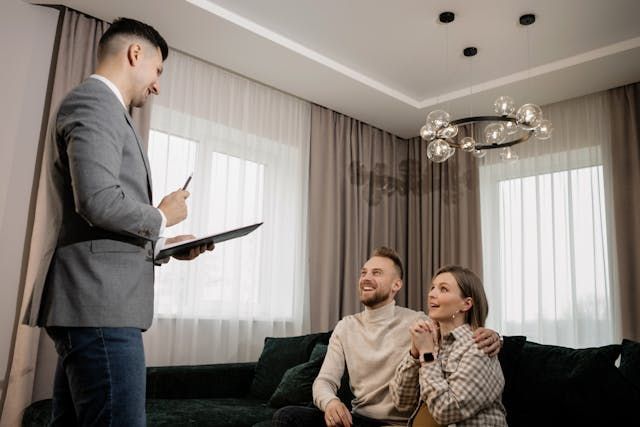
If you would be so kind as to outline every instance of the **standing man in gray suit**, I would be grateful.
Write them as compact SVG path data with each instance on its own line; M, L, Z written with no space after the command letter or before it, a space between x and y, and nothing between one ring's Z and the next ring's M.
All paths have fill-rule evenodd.
M135 20L119 19L102 35L98 49L98 66L94 74L65 97L56 115L53 136L56 152L51 178L55 196L62 209L62 222L56 247L41 296L34 294L34 304L41 299L37 325L44 326L54 342L59 357L54 387L52 425L77 425L145 426L145 385L146 373L141 332L149 328L153 317L154 256L161 245L164 229L182 221L187 217L187 191L179 190L164 197L156 209L152 204L150 170L146 154L128 111L129 107L142 107L150 95L159 93L159 80L168 51L167 43L154 28ZM200 247L179 258L192 259L210 247ZM167 243L183 240L189 235L167 239Z

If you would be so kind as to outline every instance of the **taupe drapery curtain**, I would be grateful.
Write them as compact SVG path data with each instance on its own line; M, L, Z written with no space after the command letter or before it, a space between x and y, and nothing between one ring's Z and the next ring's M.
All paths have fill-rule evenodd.
M356 291L356 282L363 261L367 259L373 248L382 245L394 247L405 258L405 237L407 232L406 215L406 195L397 187L405 181L400 175L400 168L407 164L407 142L393 135L317 105L312 104L309 189L309 255L310 314L312 330L330 330L342 316L359 311L360 304Z
M480 193L477 160L468 153L459 152L441 165L427 160L426 151L427 144L418 136L409 141L409 157L414 165L418 165L422 173L416 175L412 185L417 185L419 190L408 194L408 226L406 258L408 285L405 289L409 308L424 310L431 278L440 267L449 264L458 264L469 268L482 277L482 246L480 212ZM466 136L467 129L460 129L460 137Z
M6 381L7 387L3 396L1 426L10 426L19 425L24 408L31 403L35 378L39 363L38 358L38 348L41 334L45 332L19 323L28 310L37 314L37 307L28 307L29 299L35 284L45 279L51 257L55 248L60 216L57 209L48 196L47 171L50 166L53 151L50 145L50 131L49 124L59 104L67 93L92 73L95 68L97 47L100 38L110 24L66 8L61 8L45 106L42 137L39 143L38 156L35 171L32 201L29 212L30 217L25 240L25 250L16 315L14 332ZM133 117L145 140L148 134L149 105L142 109L134 112ZM52 367L52 363L44 363L48 367Z
M418 138L407 141L361 122L317 105L312 105L309 199L309 213L311 329L315 331L331 329L341 317L361 310L357 292L357 282L361 266L376 246L386 245L396 249L405 263L404 287L397 298L397 303L417 310L424 307L425 285L439 266L449 263L464 264L481 274L482 269L478 177L473 156L457 156L441 166L426 160L425 144Z
M638 246L640 242L640 223L638 217L640 210L640 82L610 90L611 120L611 156L612 164L614 211L616 235L618 278L620 301L621 331L624 338L640 341L640 261Z

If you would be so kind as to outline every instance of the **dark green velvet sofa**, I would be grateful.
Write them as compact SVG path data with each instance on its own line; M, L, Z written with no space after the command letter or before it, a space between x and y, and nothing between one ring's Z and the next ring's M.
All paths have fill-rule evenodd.
M508 425L512 427L638 425L639 416L634 413L640 406L640 343L626 340L622 343L595 348L577 349L539 344L517 337L506 337L499 357L505 377L503 402L507 410ZM292 404L301 406L311 402L311 384L320 368L330 333L323 333L287 338L267 338L259 362L209 365L147 368L147 414L149 426L217 426L222 427L269 426L272 415L278 407ZM32 404L25 412L22 426L44 426L48 423L51 407L50 399ZM344 402L350 402L351 397L346 376L338 394Z
M311 385L322 364L330 332L295 337L279 338L266 338L264 347L258 362L221 364L194 366L148 367L147 372L147 421L149 426L209 426L232 427L271 426L270 420L277 408L290 404L308 404L311 400ZM46 426L50 419L51 399L32 403L24 412L22 426ZM345 400L350 401L346 382L340 393L345 393Z

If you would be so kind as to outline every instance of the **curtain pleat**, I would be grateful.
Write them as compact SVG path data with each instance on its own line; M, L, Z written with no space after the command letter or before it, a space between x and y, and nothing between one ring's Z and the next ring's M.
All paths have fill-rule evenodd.
M614 200L617 259L621 325L621 333L624 338L640 341L640 275L640 262L638 248L640 240L640 221L637 216L640 211L640 82L610 90L608 94L610 100L612 177Z

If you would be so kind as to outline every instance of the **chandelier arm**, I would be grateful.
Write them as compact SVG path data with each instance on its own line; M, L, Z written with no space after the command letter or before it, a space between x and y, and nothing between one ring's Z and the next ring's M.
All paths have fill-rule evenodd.
M450 125L463 125L480 122L507 122L507 121L515 123L517 122L515 118L506 116L476 116L474 117L469 117L457 119L450 122Z
M505 116L476 116L472 117L467 117L451 121L449 125L458 126L476 123L487 122L510 122L517 123L516 118ZM512 141L508 141L497 144L476 144L476 150L483 150L509 147L520 143L528 141L535 131L531 130L526 132L522 137ZM457 149L461 144L448 140L449 145L454 145Z
M476 150L483 150L500 148L504 148L508 147L525 142L529 140L534 131L527 131L521 138L511 141L504 142L499 144L476 144Z

